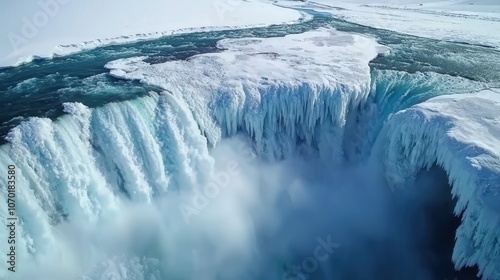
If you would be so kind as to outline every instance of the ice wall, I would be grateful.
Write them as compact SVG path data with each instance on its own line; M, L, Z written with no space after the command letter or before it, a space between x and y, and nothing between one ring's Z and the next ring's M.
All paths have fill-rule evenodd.
M462 222L457 231L453 259L457 269L478 264L483 279L500 279L500 164L500 128L498 114L500 107L500 93L493 91L482 91L474 94L440 96L401 111L392 116L384 128L383 159L387 180L396 188L414 180L420 170L429 168L434 164L441 166L448 174L453 196L457 198L457 203L454 211L457 216L461 215Z
M108 104L102 108L90 109L80 104L65 104L66 115L54 122L48 119L34 118L13 129L7 137L10 143L0 148L0 164L6 166L13 164L17 169L16 214L21 222L18 226L16 246L18 264L23 266L12 279L34 279L42 275L52 275L55 268L58 272L58 279L74 279L84 273L79 269L89 269L107 257L95 253L100 250L94 246L100 242L109 247L109 239L115 242L126 237L131 228L127 221L121 219L125 217L140 226L141 222L154 212L150 209L140 218L134 213L141 204L154 209L152 202L154 197L160 197L168 191L173 194L177 191L168 187L181 186L187 193L192 188L206 183L213 167L213 159L208 153L207 142L199 130L187 105L173 96L152 93L149 96L128 102ZM6 268L6 254L1 253L1 279L3 273L9 273ZM4 175L0 180L1 185L8 184ZM131 266L135 262L132 255L128 255ZM1 188L1 195L6 198L6 190ZM6 231L2 231L2 239L6 241ZM123 230L123 234L118 236L116 230ZM142 277L150 279L144 270ZM179 218L178 225L184 225L183 221ZM174 211L178 205L171 205ZM1 218L6 219L2 210ZM85 255L89 259L80 259Z
M297 35L289 35L281 38L223 40L218 43L218 47L226 50L220 53L195 56L185 61L179 61L150 65L137 58L114 61L106 65L113 76L126 79L136 79L145 83L161 87L176 96L181 96L189 105L201 129L213 145L223 137L233 135L238 131L246 132L254 138L258 152L269 158L282 158L294 152L301 143L317 148L321 157L343 159L344 126L351 108L355 108L367 98L370 86L370 73L368 62L381 53L386 53L388 49L377 44L373 39L327 29L318 30Z
M486 85L480 82L476 82L465 78L440 74L433 72L420 72L410 73L402 71L372 69L371 76L371 86L370 93L366 102L358 107L356 112L349 114L353 117L346 123L348 125L346 138L349 139L349 145L344 145L346 157L350 162L361 162L366 160L371 156L372 148L387 120L394 113L425 101L433 97L451 93L456 94L460 94L474 92L484 89Z

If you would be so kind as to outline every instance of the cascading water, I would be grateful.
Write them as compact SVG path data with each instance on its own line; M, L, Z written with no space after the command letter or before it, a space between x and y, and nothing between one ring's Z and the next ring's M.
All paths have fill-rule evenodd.
M136 99L90 108L79 103L65 103L64 110L67 114L54 121L44 118L33 118L12 129L7 137L9 143L0 147L0 166L15 165L18 171L17 212L20 222L17 234L18 270L14 279L347 279L440 279L454 274L424 260L437 249L426 241L430 231L408 231L408 220L418 219L420 213L406 205L424 205L435 192L430 187L414 193L426 179L434 183L441 177L432 173L420 177L412 187L418 172L437 163L452 178L451 186L457 199L456 215L463 214L465 220L459 228L453 258L457 267L477 265L484 279L495 279L499 273L496 264L499 245L491 212L483 211L470 188L476 185L473 169L461 169L446 164L459 157L455 150L442 148L448 136L446 127L426 122L425 105L414 107L429 98L451 92L462 93L480 90L485 84L443 74L407 73L397 70L370 70L368 62L388 50L369 38L326 29L280 38L223 40L217 44L224 52L194 56L184 60L152 64L145 58L122 59L106 64L113 78L138 80L156 90ZM0 277L11 277L6 271L7 257L2 246ZM392 190L398 187L406 187L412 196L397 195ZM471 221L478 215L487 216L488 224ZM437 254L438 261L450 256L449 249ZM486 234L478 241L475 237L477 226ZM456 170L470 171L464 182ZM469 246L472 239L477 247Z

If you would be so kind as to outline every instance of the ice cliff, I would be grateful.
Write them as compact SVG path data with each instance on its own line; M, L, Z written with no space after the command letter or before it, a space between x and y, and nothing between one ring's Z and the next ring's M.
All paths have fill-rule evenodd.
M462 222L457 231L453 260L457 268L478 264L484 279L498 279L500 275L500 191L499 187L500 173L500 119L497 113L500 109L500 93L493 91L483 91L473 94L449 95L436 97L395 114L390 119L384 128L386 135L384 142L384 163L387 180L396 187L414 179L420 170L429 168L436 163L447 172L452 190L452 195L458 199L454 212L456 216L461 216Z
M448 78L430 74L399 74L395 71L379 72L377 89L370 88L370 70L367 65L370 60L389 51L369 38L323 29L299 35L290 35L283 38L224 40L219 43L222 53L196 56L186 61L170 62L152 66L139 59L114 61L106 66L115 77L139 80L148 84L159 86L175 96L182 96L190 106L200 127L211 143L215 144L221 138L243 131L254 137L257 151L267 159L284 158L303 146L310 147L321 157L339 163L357 153L369 154L374 142L382 142L372 156L380 156L388 183L393 187L402 186L414 179L419 171L437 164L445 169L449 177L453 196L458 198L455 215L462 215L463 222L457 232L453 260L457 268L478 264L484 279L496 279L500 277L499 207L500 156L500 126L495 115L498 110L498 93L492 91L438 98L422 103L425 99L445 93L455 93L476 88L465 80ZM355 139L366 135L368 129L376 139ZM383 111L369 104L377 100ZM375 122L366 119L371 115L379 120ZM406 84L393 82L406 79ZM365 119L359 117L362 110Z

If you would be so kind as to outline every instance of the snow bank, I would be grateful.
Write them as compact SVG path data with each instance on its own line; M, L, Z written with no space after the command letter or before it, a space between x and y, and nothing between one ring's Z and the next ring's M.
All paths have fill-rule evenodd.
M1 23L0 28L0 35L3 39L0 45L0 67L12 66L35 57L50 57L54 55L63 55L80 50L108 44L128 42L135 40L154 38L175 33L202 30L224 29L240 27L261 26L296 21L301 17L299 12L254 0L250 1L236 0L215 0L211 1L197 0L182 1L166 0L123 1L115 0L100 1L96 0L87 1L79 0L29 0L4 3L0 12Z
M302 141L313 145L319 147L323 156L342 158L343 128L349 108L354 107L367 97L370 87L370 70L367 63L381 53L386 53L388 49L378 44L371 38L321 28L323 29L296 35L289 35L282 38L222 40L217 45L227 50L221 53L197 55L186 61L173 61L160 64L150 65L136 58L115 61L105 65L116 78L134 79L163 88L174 95L182 97L190 105L199 124L211 143L216 143L224 136L230 136L241 130L245 131L255 139L258 151L273 158L279 158L296 150L297 141ZM214 119L205 117L214 115Z
M456 243L453 254L453 260L457 268L478 264L484 279L500 279L500 203L500 118L497 114L500 110L500 93L493 91L483 91L473 94L440 96L397 113L391 117L385 129L387 136L385 147L384 164L388 181L396 187L413 180L420 170L431 167L435 163L443 167L448 174L452 189L452 194L458 199L455 211L456 216L462 214L462 223L457 230Z
M331 13L348 21L368 26L390 30L406 34L435 39L484 45L500 48L500 5L498 1L490 0L465 1L459 0L454 1L416 0L366 0L350 1L316 0L305 5L318 10ZM288 4L283 2L284 7Z

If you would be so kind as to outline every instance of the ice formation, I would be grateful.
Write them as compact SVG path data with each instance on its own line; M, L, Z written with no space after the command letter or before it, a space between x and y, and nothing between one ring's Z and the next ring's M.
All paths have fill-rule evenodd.
M224 136L230 136L239 131L244 131L254 138L259 152L272 158L281 158L295 151L298 143L302 142L319 148L321 156L338 159L342 158L343 129L349 111L357 106L367 98L370 86L370 70L367 63L378 55L388 52L388 48L379 45L371 38L324 29L281 38L222 40L218 45L225 52L196 56L186 61L179 61L150 65L137 58L114 61L106 65L112 75L119 78L134 79L163 88L175 96L182 96L193 111L198 123L210 142L214 144Z
M500 173L500 119L497 113L500 109L500 93L493 91L482 91L474 94L449 95L437 97L397 113L391 117L384 129L388 136L384 140L384 164L388 181L396 187L414 179L419 171L430 167L434 164L441 166L447 172L452 188L452 195L458 199L454 213L462 218L462 222L457 231L453 260L457 268L478 264L484 279L500 279L500 191L499 187Z
M140 58L112 62L106 66L115 77L133 79L164 88L174 95L182 96L190 105L201 128L211 143L215 143L223 136L228 136L243 130L254 138L258 152L271 158L281 158L291 154L303 143L316 148L319 156L329 160L343 161L347 150L366 151L366 143L360 139L353 139L352 124L346 124L349 120L356 121L356 108L365 104L370 93L369 86L370 78L367 63L377 55L389 51L368 38L323 29L314 32L277 39L246 39L221 41L218 46L226 51L222 53L197 56L187 61L171 62L158 65L149 65ZM498 190L496 185L499 179L498 124L495 118L497 92L483 92L468 98L467 94L450 98L441 97L396 114L385 124L382 116L378 124L383 129L377 142L383 142L382 155L387 180L392 186L403 185L414 179L419 170L430 168L435 162L446 170L453 186L452 194L459 198L454 214L463 216L463 222L458 231L453 258L457 268L478 264L485 280L499 278L500 250L498 223ZM385 118L409 104L393 104L386 105ZM461 80L459 88L475 88ZM418 100L417 88L407 90ZM215 123L205 116L214 114ZM364 124L356 122L355 127ZM448 90L455 88L449 85Z
M66 115L55 121L35 117L13 129L8 136L9 144L0 147L0 165L15 163L19 171L18 185L30 186L19 190L19 215L23 222L19 232L19 256L36 264L50 264L52 260L62 260L60 275L69 279L75 274L120 279L158 279L158 271L168 270L167 275L176 279L197 268L185 266L183 260L192 256L187 250L166 253L163 257L172 262L164 269L155 259L123 258L129 248L116 247L111 257L95 254L99 245L118 244L134 235L158 238L139 231L144 219L155 217L168 225L153 225L162 239L160 245L166 248L172 245L189 248L201 233L197 228L189 228L179 219L165 220L152 201L166 193L173 194L208 183L217 166L210 152L222 139L242 132L252 137L256 152L269 161L286 158L299 151L315 155L326 163L344 163L347 151L365 150L374 160L382 162L387 181L397 187L414 178L417 172L437 163L446 170L453 186L452 193L459 199L454 213L463 215L453 256L457 268L478 264L485 280L499 278L500 250L498 223L499 127L496 115L500 102L497 92L487 91L474 94L439 97L406 109L393 105L394 115L379 120L381 128L373 148L351 137L359 136L358 129L366 124L358 116L360 108L370 108L371 82L369 61L388 50L370 38L329 29L320 29L298 35L288 35L283 38L222 40L218 46L225 50L221 53L197 55L186 60L150 65L141 57L110 62L106 66L114 77L135 80L162 88L163 92L125 102L111 103L99 108L90 109L81 104L65 104ZM238 249L240 239L254 240L239 219L230 219L229 233L210 225L220 216L208 221L206 239L218 238ZM169 213L178 211L175 204L171 209L167 198L158 206ZM75 255L61 257L65 252L90 252L87 260ZM112 261L108 272L95 272L95 268L104 264ZM81 244L80 235L95 236L90 244ZM229 218L242 214L221 212ZM131 234L127 237L116 234L117 230ZM5 254L1 254L0 264L5 265ZM36 277L33 271L22 277ZM138 217L139 210L150 215ZM73 222L68 225L62 222L69 218ZM218 256L215 260L224 263L225 259ZM113 214L123 212L118 220Z
M0 164L15 164L17 169L17 215L23 222L18 229L16 247L19 263L26 265L11 279L32 279L42 275L48 278L56 263L59 279L74 279L81 268L88 269L101 262L103 256L95 254L96 248L81 236L94 236L97 243L122 242L128 235L116 236L118 230L126 231L128 219L139 224L148 217L138 217L140 205L151 205L152 197L160 197L169 190L170 185L182 186L187 189L200 184L209 176L213 166L213 159L208 153L207 144L185 103L169 95L153 94L131 102L113 103L97 109L90 109L78 103L65 104L65 109L69 114L54 122L48 119L34 118L13 129L7 137L10 143L0 148ZM92 255L94 259L78 259L77 254ZM171 228L183 227L184 221L179 220ZM143 271L143 279L152 279L147 272ZM2 266L6 265L6 254L2 254ZM152 207L145 216L154 214L156 210ZM42 264L46 269L30 267ZM137 264L130 258L131 267ZM170 207L176 209L177 203ZM72 222L66 224L67 218ZM122 197L127 197L130 203Z

